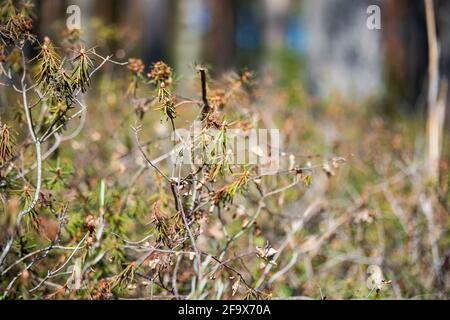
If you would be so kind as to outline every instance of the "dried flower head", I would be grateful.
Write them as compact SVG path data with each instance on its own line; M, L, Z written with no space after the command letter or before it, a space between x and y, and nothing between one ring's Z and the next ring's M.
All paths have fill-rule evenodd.
M12 1L4 1L0 6L0 36L1 42L7 45L10 45L15 43L19 43L27 39L32 39L31 31L32 31L33 24L32 20L29 16L29 9L23 6L20 11L15 8Z
M112 297L111 290L111 282L106 279L101 279L98 284L96 288L93 289L91 295L93 300L107 300L111 298Z
M147 76L152 80L158 84L164 83L165 84L171 84L172 80L172 68L163 62L161 61L160 61L153 64L151 69Z
M135 58L130 58L128 61L128 63L127 68L131 71L137 74L142 74L145 68L145 66L141 59Z

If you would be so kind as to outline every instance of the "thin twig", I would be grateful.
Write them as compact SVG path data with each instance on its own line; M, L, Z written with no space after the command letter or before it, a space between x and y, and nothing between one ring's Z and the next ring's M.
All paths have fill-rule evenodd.
M207 95L207 86L206 73L206 69L202 67L199 67L198 70L200 74L202 91L202 95L203 107L201 113L201 120L203 120L207 117L211 110Z

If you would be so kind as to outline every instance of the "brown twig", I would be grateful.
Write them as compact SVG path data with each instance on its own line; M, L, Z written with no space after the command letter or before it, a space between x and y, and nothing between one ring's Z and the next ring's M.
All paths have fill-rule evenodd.
M207 88L206 73L206 69L202 67L199 67L198 70L200 74L202 91L202 96L203 106L201 114L201 119L202 121L207 118L208 114L211 112L211 108L207 97Z

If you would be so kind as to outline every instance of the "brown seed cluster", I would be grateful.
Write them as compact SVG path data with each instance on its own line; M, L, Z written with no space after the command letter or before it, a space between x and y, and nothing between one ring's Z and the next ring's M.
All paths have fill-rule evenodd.
M19 44L25 40L29 40L33 41L33 37L31 33L33 26L33 22L29 15L28 9L26 6L22 6L21 11L14 7L13 1L2 1L0 5L1 16L0 17L0 26L1 42L7 46L14 44Z
M171 84L172 80L172 68L163 62L161 61L160 61L153 64L151 69L147 76L159 84Z
M128 60L128 64L127 68L133 72L138 74L142 74L144 72L145 66L141 59L135 58L131 58Z
M14 24L18 31L23 32L27 32L31 31L33 26L33 22L32 19L29 18L20 13L18 14L17 14L16 18L12 23Z
M107 300L111 298L112 297L111 290L111 284L108 280L104 279L101 279L103 280L100 280L97 287L93 289L91 296L92 296L92 299L97 300Z

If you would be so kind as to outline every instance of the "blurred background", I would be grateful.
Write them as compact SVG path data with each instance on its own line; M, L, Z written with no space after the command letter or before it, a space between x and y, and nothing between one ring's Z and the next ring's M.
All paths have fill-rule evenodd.
M322 97L338 92L342 97L359 100L376 96L384 99L385 108L393 113L399 109L410 111L424 110L426 106L428 58L427 33L424 1L397 0L393 1L369 0L350 1L342 0L187 0L180 1L170 0L80 0L76 1L42 0L36 2L37 34L51 36L60 31L67 16L66 9L72 3L81 7L83 37L93 44L99 44L102 40L93 37L108 38L118 58L133 56L143 57L145 64L162 59L174 67L179 74L186 74L195 62L204 63L213 67L212 72L216 74L232 69L239 70L246 67L258 73L269 71L287 84L302 82L310 95ZM450 1L435 1L436 23L440 49L440 72L443 78L448 78L450 58ZM369 15L366 10L373 3L381 8L381 30L369 30L365 24ZM119 37L127 41L119 41Z
M288 251L299 255L285 255L278 265L291 270L270 285L275 297L305 296L322 298L321 287L326 296L343 298L368 297L366 265L381 265L392 285L384 297L407 298L449 298L450 278L450 159L448 78L450 73L450 0L276 0L41 0L35 2L35 31L41 41L47 35L58 45L67 40L66 9L73 4L80 6L82 39L104 56L113 53L118 62L134 57L142 59L148 72L152 63L161 60L172 66L176 76L184 77L183 81L175 81L177 95L200 100L201 94L195 63L208 66L208 95L214 99L234 88L235 80L229 71L239 72L247 68L255 74L249 84L238 90L223 109L223 115L230 115L265 128L280 128L285 160L292 155L301 166L342 155L349 161L333 177L318 174L310 188L295 188L273 199L258 221L262 236L254 235L262 246L267 239L277 249L300 212L318 199L327 203L296 237ZM68 132L75 132L48 160L49 165L59 166L59 158L74 170L69 186L61 191L61 199L71 204L71 219L83 226L84 216L98 209L94 200L100 178L106 180L114 202L110 209L111 217L121 222L130 239L141 239L147 231L148 210L160 193L156 182L145 174L130 126L139 118L150 156L155 158L164 153L170 129L157 110L146 101L153 96L152 86L141 85L136 97L126 93L134 78L126 68L106 63L87 94L88 116L70 125ZM14 91L1 90L0 95L0 115L12 123L18 108ZM370 30L367 25L370 5L380 6L381 29ZM190 123L189 116L196 117L199 110L186 106L180 109L176 122L178 129ZM215 220L211 220L208 229L211 250L224 239ZM237 245L236 253L247 246L252 251L253 233ZM256 202L253 197L241 197L241 203L252 213ZM243 226L242 221L230 214L227 222L238 231ZM251 262L249 274L259 274L259 262ZM190 267L183 278L188 284ZM22 123L22 132L29 132Z

